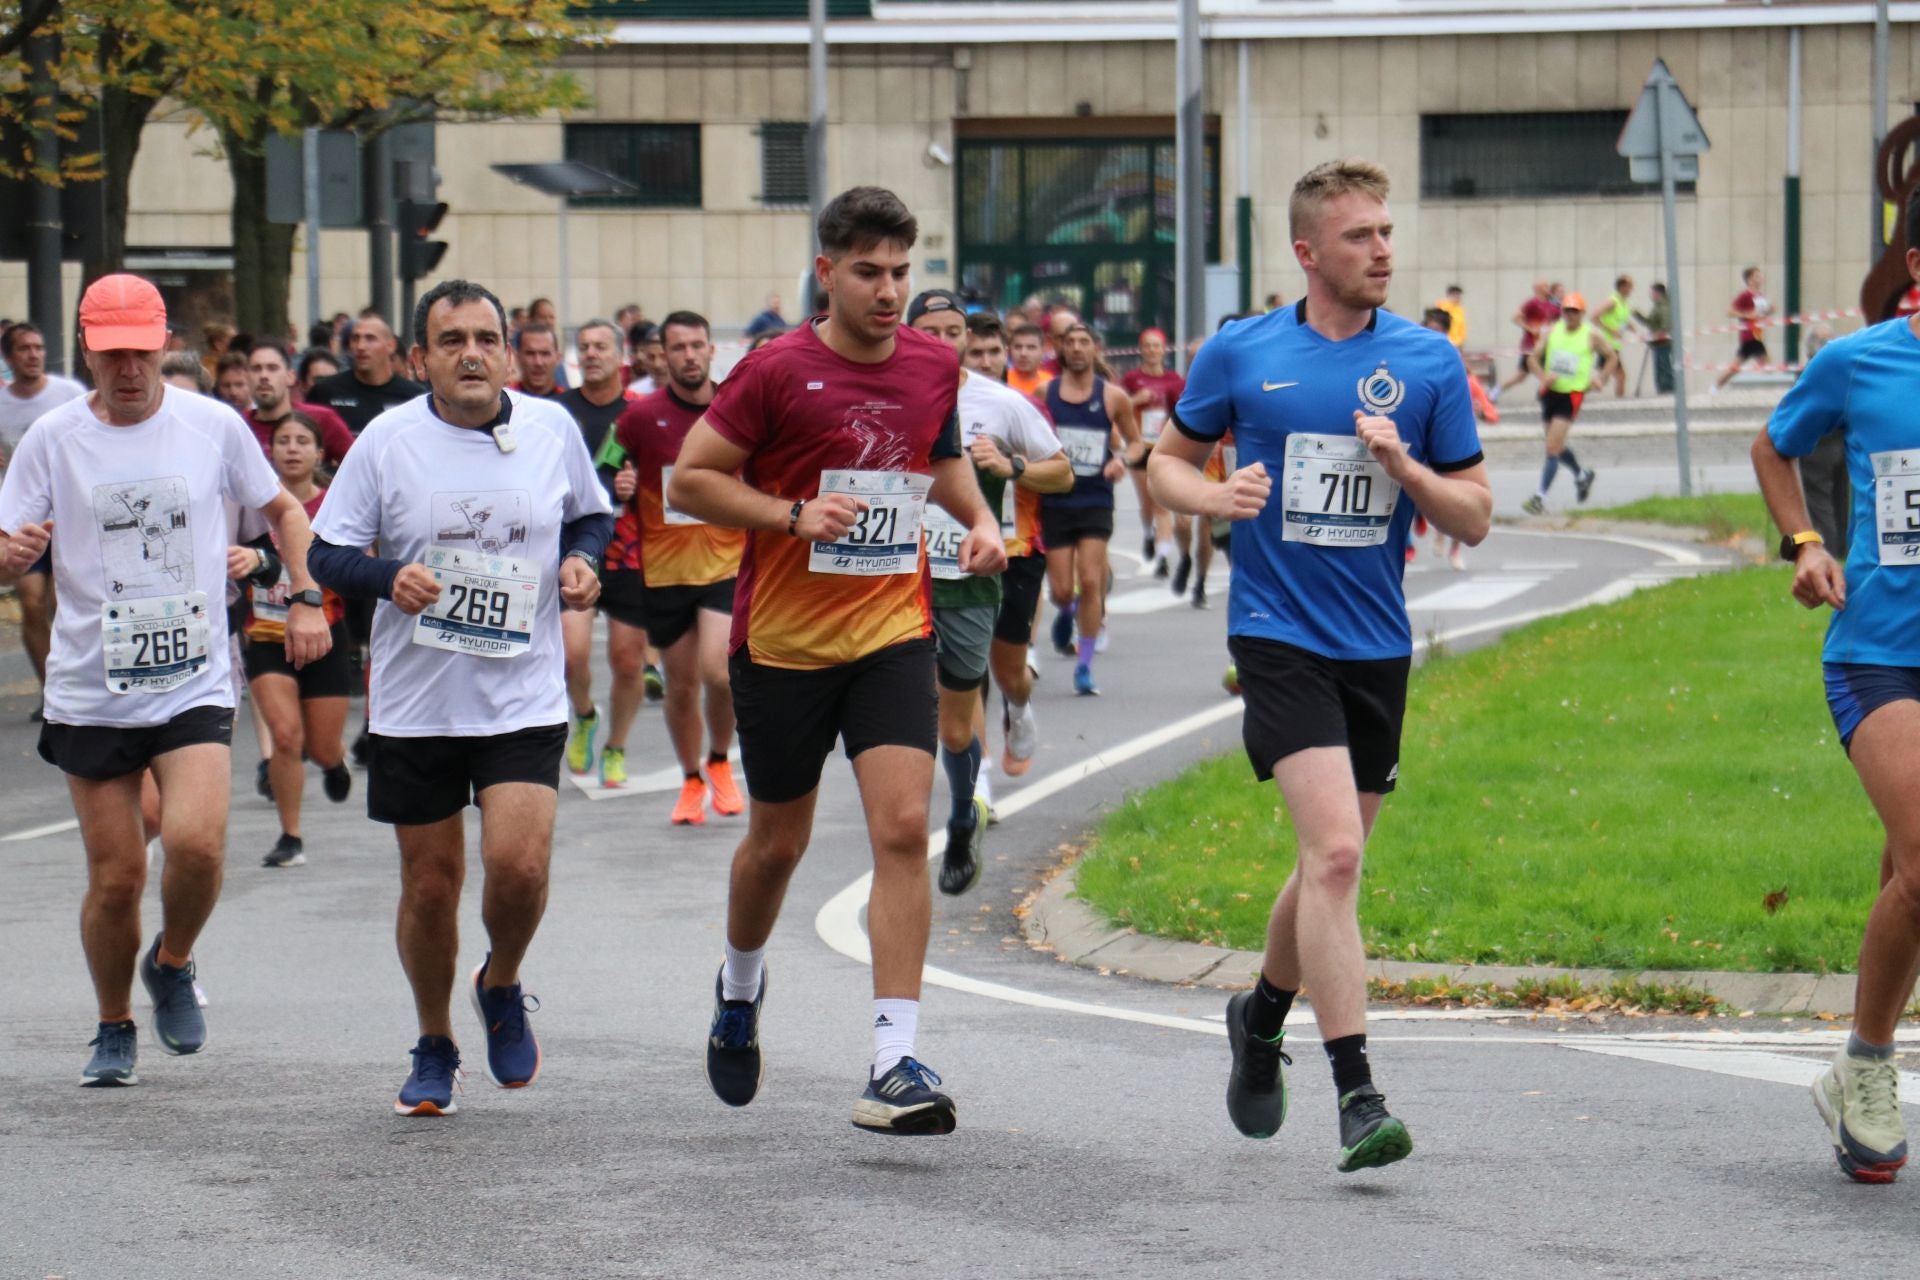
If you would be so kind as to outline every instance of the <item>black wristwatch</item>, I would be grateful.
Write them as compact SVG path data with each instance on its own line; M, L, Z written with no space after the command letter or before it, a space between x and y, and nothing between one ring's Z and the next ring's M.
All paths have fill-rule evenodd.
M1013 454L1010 459L1012 474L1011 478L1017 485L1027 468L1026 459L1018 454Z
M563 557L563 561L568 558L578 558L585 562L592 571L598 576L602 568L600 561L590 553L584 550L577 549L569 552Z
M317 608L324 607L324 595L322 591L317 589L309 589L301 591L293 592L288 597L289 606L296 604Z

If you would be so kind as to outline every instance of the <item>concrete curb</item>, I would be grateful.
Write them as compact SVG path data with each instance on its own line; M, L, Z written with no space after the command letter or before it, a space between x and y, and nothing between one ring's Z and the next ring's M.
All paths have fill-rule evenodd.
M1103 973L1165 983L1230 991L1248 988L1258 975L1260 952L1231 950L1183 941L1158 938L1111 925L1075 896L1075 866L1069 863L1028 902L1023 925L1028 940L1064 961ZM1368 976L1396 982L1433 977L1510 987L1522 979L1547 980L1569 976L1589 986L1606 986L1623 979L1666 986L1686 985L1717 997L1736 1009L1763 1013L1852 1015L1855 975L1767 974L1707 971L1620 970L1461 965L1368 959Z

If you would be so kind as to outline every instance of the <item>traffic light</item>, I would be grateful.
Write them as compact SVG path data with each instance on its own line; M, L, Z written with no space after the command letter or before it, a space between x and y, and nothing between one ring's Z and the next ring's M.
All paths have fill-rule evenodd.
M448 250L447 242L430 238L449 209L445 202L403 200L397 201L397 227L399 234L399 274L403 280L417 280L432 273Z

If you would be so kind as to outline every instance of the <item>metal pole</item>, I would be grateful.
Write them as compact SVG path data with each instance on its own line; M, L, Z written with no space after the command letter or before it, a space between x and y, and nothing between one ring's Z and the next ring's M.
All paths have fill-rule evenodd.
M563 357L566 350L566 329L572 314L570 308L570 241L569 236L568 197L562 195L559 200L557 248L558 254L558 327L560 331L556 336L556 345Z
M31 116L33 167L39 173L32 182L27 215L28 315L43 331L48 371L65 374L66 360L63 330L62 247L63 220L58 176L60 149L56 126L59 88L53 71L59 55L58 41L53 36L35 35L27 43L33 78Z
M1664 84L1655 95L1655 131L1660 140L1660 159L1664 225L1666 241L1669 299L1671 310L1671 336L1675 393L1676 444L1680 497L1691 496L1690 453L1686 395L1686 371L1684 351L1684 328L1676 219L1676 190L1673 169L1675 161L1660 117L1670 88Z
M808 69L809 119L805 150L809 200L809 254L800 277L803 294L796 302L796 314L809 317L813 312L813 296L818 287L815 281L814 262L819 253L818 226L828 200L827 137L828 89L827 0L810 0Z
M1237 44L1238 192L1236 203L1236 238L1239 284L1238 310L1243 314L1253 311L1253 282L1254 260L1252 236L1250 109L1250 44L1243 38Z
M369 264L371 280L371 307L392 326L394 313L394 266L390 214L393 202L392 189L392 170L385 132L374 137L371 149L371 178L368 199Z
M1180 0L1177 43L1177 112L1176 301L1179 357L1183 363L1191 340L1202 335L1205 324L1205 166L1203 112L1205 91L1198 0Z
M1888 59L1889 29L1888 0L1876 0L1872 42L1872 149L1868 170L1869 175L1877 175L1879 151L1888 131ZM1869 267L1877 262L1883 252L1886 240L1883 204L1876 177L1870 180L1871 209Z
M1784 263L1785 309L1790 317L1800 312L1801 261L1801 192L1800 187L1802 139L1802 27L1790 28L1784 226L1785 230ZM1787 325L1785 344L1786 359L1789 364L1798 363L1801 327L1796 323Z
M320 130L314 126L304 130L302 152L307 292L307 319L309 331L318 324L321 314L321 261L320 257L321 195Z

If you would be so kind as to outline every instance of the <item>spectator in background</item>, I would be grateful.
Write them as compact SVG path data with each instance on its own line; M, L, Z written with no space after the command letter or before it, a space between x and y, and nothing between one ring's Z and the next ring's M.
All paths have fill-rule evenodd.
M1671 338L1671 306L1666 286L1661 281L1650 285L1651 302L1647 313L1634 312L1634 317L1648 333L1647 343L1652 353L1657 394L1671 394L1674 390Z
M169 325L165 350L168 353L178 353L189 352L190 348L184 331L173 325Z
M183 390L200 394L210 394L212 384L199 357L190 351L168 351L161 365L161 377L164 382Z
M558 330L560 322L555 305L550 298L540 297L529 303L526 313L526 324L543 324Z
M1277 310L1285 305L1284 295L1276 291L1268 294L1265 301L1265 311L1270 312Z
M315 346L303 353L299 359L296 372L295 401L308 404L314 385L321 380L337 374L341 366L331 349L323 346Z
M246 354L229 348L218 360L214 373L214 395L244 417L250 412L252 405L251 389Z
M520 331L514 343L516 379L507 384L509 390L515 390L527 395L557 400L565 394L558 375L561 356L556 331L550 323L530 318Z
M781 313L782 299L778 293L770 293L765 300L765 308L749 320L744 330L744 335L749 339L754 339L765 333L776 333L783 332L791 326Z
M1433 304L1433 309L1442 312L1448 319L1448 327L1442 330L1457 350L1464 351L1467 334L1467 322L1463 302L1463 288L1457 284L1449 284L1446 289L1443 297Z
M232 325L217 321L211 321L203 325L202 362L210 377L217 379L219 361L229 350L236 332Z
M330 321L319 321L310 327L307 337L307 344L309 348L317 347L330 349L335 336L335 327Z

